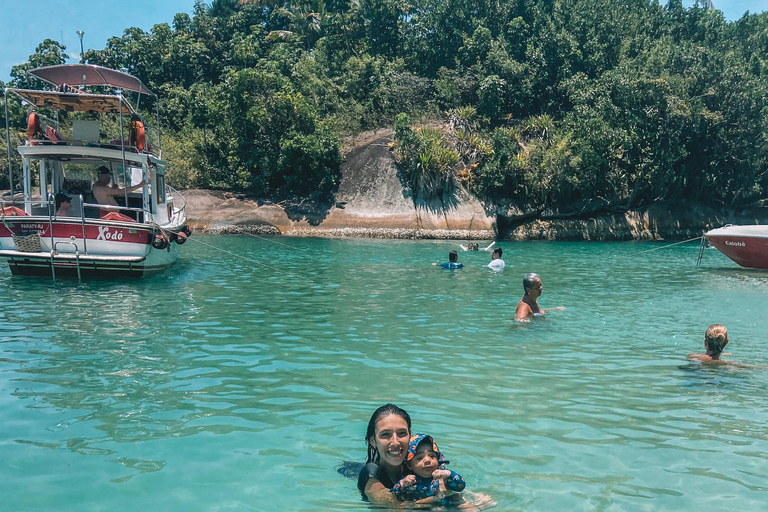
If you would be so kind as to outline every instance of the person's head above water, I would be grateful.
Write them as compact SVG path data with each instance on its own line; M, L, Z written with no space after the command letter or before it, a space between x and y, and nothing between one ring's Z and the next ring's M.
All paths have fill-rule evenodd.
M448 464L449 462L438 448L434 440L431 436L425 434L417 433L412 436L409 441L406 464L416 475L425 478L430 478L435 470L441 465Z
M502 248L498 247L492 250L492 259L500 259L502 255Z
M530 292L539 287L540 289L541 279L536 273L529 273L524 276L523 280L524 292L526 294L530 294Z
M453 250L449 252L449 262L450 262L454 263L458 261L458 255L457 251Z
M406 411L391 403L387 403L374 411L368 423L366 434L366 441L368 445L367 463L373 462L381 465L386 464L392 466L399 466L405 458L411 429L411 419Z
M720 324L712 324L707 329L705 333L705 349L708 355L712 356L714 355L718 355L722 352L729 341L728 332L726 327Z

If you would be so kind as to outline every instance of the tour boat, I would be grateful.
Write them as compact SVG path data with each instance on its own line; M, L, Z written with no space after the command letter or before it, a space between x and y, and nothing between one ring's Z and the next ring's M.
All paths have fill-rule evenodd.
M22 161L22 195L14 195L9 135L8 140L8 159L11 188L9 200L0 201L0 258L5 259L13 275L40 275L84 277L138 277L165 269L174 263L190 231L186 224L185 198L165 182L165 163L161 158L159 129L155 130L157 150L148 143L142 118L123 93L127 91L135 92L137 106L143 96L155 96L140 80L126 73L94 65L73 64L42 67L28 73L53 86L55 90L6 89L6 121L8 117L8 92L15 94L33 109L28 116L27 141L17 149ZM60 112L90 112L72 116L71 136L65 138L59 131L58 121ZM112 201L118 205L104 203L105 188L117 194L116 186L123 189ZM103 176L99 184L102 203L97 202L92 190L100 172ZM100 135L109 129L118 140L105 141ZM105 86L107 91L91 92L95 86ZM59 200L71 207L59 209Z
M762 269L768 269L768 225L726 225L726 226L708 231L704 236L718 250L736 263L743 267Z

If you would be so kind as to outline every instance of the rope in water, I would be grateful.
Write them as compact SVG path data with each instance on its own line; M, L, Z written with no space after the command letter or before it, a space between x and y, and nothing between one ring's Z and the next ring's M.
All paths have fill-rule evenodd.
M655 251L682 244L691 242L697 240L703 239L703 236L699 236L691 239L666 245L664 246L632 253L625 256L632 256L636 255Z
M250 233L244 233L250 236L272 243L286 247L295 250L304 252L308 252L308 249L293 246L276 241L269 238L264 237Z
M191 237L188 239L220 252L222 252L238 258L240 258L260 266L265 267L274 271L278 273L286 275L293 278L302 279L314 283L312 280L305 277L301 277L265 264L252 259L232 252L202 241L196 238Z

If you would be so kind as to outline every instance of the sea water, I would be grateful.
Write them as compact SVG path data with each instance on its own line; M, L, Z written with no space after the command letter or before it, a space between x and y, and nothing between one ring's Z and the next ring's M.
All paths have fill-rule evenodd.
M164 274L136 281L83 282L13 277L4 265L0 272L0 508L4 511L76 511L369 510L351 481L335 472L340 461L365 459L364 431L372 410L390 401L411 413L414 432L430 433L471 490L492 496L499 510L761 510L768 496L768 272L741 269L712 249L696 267L699 244L499 242L507 268L498 273L482 267L491 260L488 252L461 252L458 242L279 238L192 235L179 262ZM715 321L727 325L731 339L725 358L761 368L703 365L686 361L687 353L703 351L704 329ZM537 271L543 282L542 307L566 307L527 324L514 321L515 307L522 295L522 276ZM466 268L450 272L430 264L445 261L450 249L457 249Z

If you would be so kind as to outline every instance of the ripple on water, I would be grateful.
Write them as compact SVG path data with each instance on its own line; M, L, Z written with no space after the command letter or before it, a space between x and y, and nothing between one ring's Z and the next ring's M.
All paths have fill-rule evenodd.
M0 466L8 509L62 510L114 508L257 509L266 502L271 510L368 510L358 499L353 482L340 478L333 469L340 459L363 460L365 427L372 409L390 400L408 409L415 430L431 433L472 490L492 495L501 510L683 510L762 509L768 481L765 475L768 371L729 367L711 368L685 361L686 353L702 350L705 326L720 321L730 327L732 359L762 367L768 359L763 339L768 329L767 273L740 270L708 252L704 266L694 267L698 247L682 245L648 254L633 254L661 244L501 242L508 267L501 273L488 273L486 252L460 254L467 268L449 273L429 265L455 246L452 242L287 239L278 247L267 238L200 236L202 240L228 247L226 254L189 241L181 262L166 274L130 283L61 283L0 276L6 293L0 301L0 403L3 409L2 458L14 464ZM519 323L512 318L522 291L522 276L531 270L541 274L544 284L543 307L566 306L538 321Z

